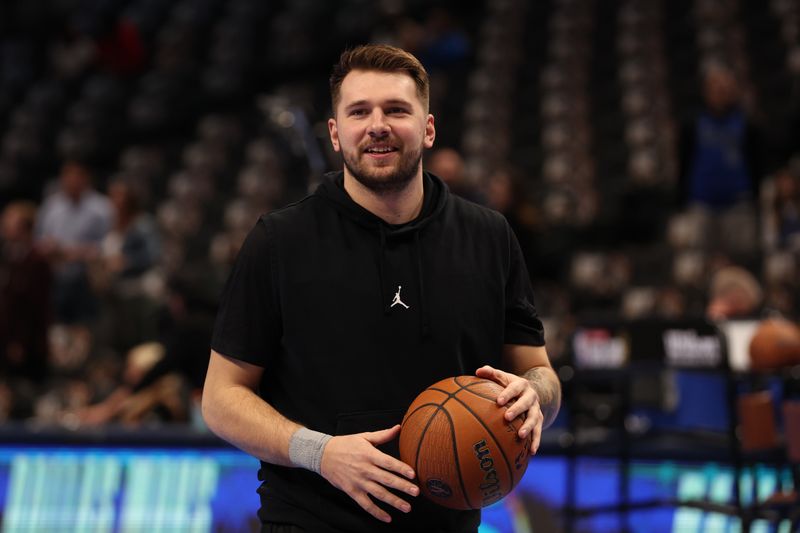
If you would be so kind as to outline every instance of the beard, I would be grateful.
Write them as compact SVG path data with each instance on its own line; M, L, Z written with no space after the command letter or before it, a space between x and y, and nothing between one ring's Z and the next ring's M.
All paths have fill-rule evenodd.
M354 155L343 154L344 164L349 173L364 187L377 194L395 193L405 189L417 174L422 158L422 146L417 149L402 154L396 164L392 166L370 168L361 158L364 152L360 151Z

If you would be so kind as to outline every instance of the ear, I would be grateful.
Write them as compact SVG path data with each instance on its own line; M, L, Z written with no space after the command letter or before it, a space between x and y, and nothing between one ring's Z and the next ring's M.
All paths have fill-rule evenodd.
M436 134L435 130L434 117L432 114L428 114L425 127L424 146L425 148L429 149L433 147L434 142Z
M335 118L329 118L327 123L331 142L334 151L338 152L340 151L340 147L338 135L338 130Z

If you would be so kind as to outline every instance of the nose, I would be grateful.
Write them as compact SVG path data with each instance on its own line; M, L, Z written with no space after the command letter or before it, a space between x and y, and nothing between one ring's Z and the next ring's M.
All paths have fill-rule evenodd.
M382 137L388 135L389 131L389 127L386 121L386 117L381 109L375 109L370 116L370 122L368 128L368 135L375 137Z

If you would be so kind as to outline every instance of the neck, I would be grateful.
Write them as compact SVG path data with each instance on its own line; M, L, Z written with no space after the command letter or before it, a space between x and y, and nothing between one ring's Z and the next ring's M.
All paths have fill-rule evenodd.
M85 191L70 191L72 192L67 192L65 193L67 197L73 204L77 204L80 203Z
M417 176L413 178L403 190L378 193L364 186L358 181L345 169L344 174L344 188L353 201L386 222L393 225L406 223L417 217L421 211L424 197L423 177L421 167Z

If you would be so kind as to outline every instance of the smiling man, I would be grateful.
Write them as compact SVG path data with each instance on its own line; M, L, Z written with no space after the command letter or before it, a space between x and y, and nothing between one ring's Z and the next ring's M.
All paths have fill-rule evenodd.
M261 217L243 245L222 297L203 398L203 413L212 431L261 460L260 481L262 532L478 531L480 511L453 511L419 498L413 467L397 460L397 440L403 413L419 392L444 377L474 373L504 385L498 403L509 406L505 417L527 416L518 437L532 439L532 454L538 447L542 429L554 420L560 401L560 387L544 349L544 333L517 240L502 215L450 195L442 180L422 170L422 155L435 141L434 117L428 112L428 75L414 56L390 46L362 46L343 53L330 78L333 115L328 124L332 147L343 156L343 170L329 174L314 194L290 206Z
M427 113L427 95L420 95L414 80L408 75L397 73L359 70L350 72L339 84L337 93L333 96L336 118L329 119L328 125L334 149L342 152L345 170L345 187L351 195L350 187L361 187L385 197L392 193L406 192L422 198L421 180L415 180L420 174L423 148L432 148L435 135L433 116Z

